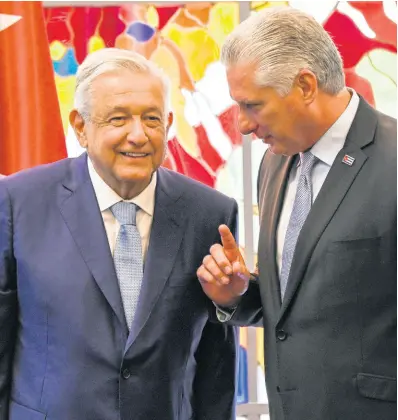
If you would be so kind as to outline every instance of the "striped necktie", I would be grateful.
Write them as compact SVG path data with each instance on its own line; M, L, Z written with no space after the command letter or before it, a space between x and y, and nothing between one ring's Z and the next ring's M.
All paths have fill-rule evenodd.
M292 211L286 233L282 255L282 263L280 281L281 296L283 300L286 289L294 253L298 237L310 210L312 205L312 190L311 173L314 165L317 159L311 152L300 153L300 171L295 198Z
M119 284L127 325L130 330L133 321L137 306L143 275L143 264L141 238L136 225L136 218L137 206L133 203L120 201L111 207L111 211L120 224L120 228L114 252L114 262Z

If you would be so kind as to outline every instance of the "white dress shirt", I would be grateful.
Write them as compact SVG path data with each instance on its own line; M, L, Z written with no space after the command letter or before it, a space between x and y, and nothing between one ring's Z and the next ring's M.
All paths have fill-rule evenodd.
M311 149L311 153L318 158L313 168L311 178L312 184L313 202L314 202L327 176L332 165L338 154L343 147L348 133L357 111L359 104L359 96L351 89L349 89L352 95L351 99L346 109L337 120L329 129L315 144ZM293 207L297 187L298 177L298 168L300 164L300 159L297 159L298 163L292 167L287 185L282 209L277 231L277 264L280 276L282 261L282 253L287 229Z
M141 208L137 211L136 222L137 228L140 234L141 239L144 263L147 253L153 217L155 201L155 193L157 178L156 171L153 175L150 184L137 196L130 200L123 200L113 189L109 187L96 171L90 159L87 158L89 174L91 179L102 216L110 248L112 255L113 255L120 226L110 209L110 207L120 201L132 202Z

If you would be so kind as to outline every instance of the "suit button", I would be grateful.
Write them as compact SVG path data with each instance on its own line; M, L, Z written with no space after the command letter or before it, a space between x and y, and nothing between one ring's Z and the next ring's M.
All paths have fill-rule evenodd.
M124 369L122 373L122 377L125 379L128 379L131 375L130 371L128 369Z
M278 330L276 334L278 341L282 341L286 340L287 336L287 333L283 330Z
M277 385L276 389L279 394L280 391L280 387L278 386Z

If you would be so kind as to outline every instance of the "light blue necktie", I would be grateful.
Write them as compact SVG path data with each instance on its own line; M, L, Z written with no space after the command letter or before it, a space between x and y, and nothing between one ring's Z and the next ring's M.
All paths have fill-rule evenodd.
M307 217L312 205L312 191L311 174L314 164L317 159L311 152L300 153L300 173L297 186L296 194L285 238L282 256L282 263L280 279L281 297L283 298L286 290L291 266L296 245L299 234Z
M119 284L127 324L129 329L131 328L137 306L143 275L143 264L141 238L138 230L136 226L136 216L137 206L133 203L120 201L111 207L111 211L120 224L120 228L114 252L114 262Z

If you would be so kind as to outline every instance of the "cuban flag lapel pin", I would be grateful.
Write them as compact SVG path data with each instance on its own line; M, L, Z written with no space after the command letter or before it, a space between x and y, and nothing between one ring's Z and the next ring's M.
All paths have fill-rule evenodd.
M342 160L342 164L343 163L349 166L352 166L355 160L355 158L347 154L345 155L344 156Z

